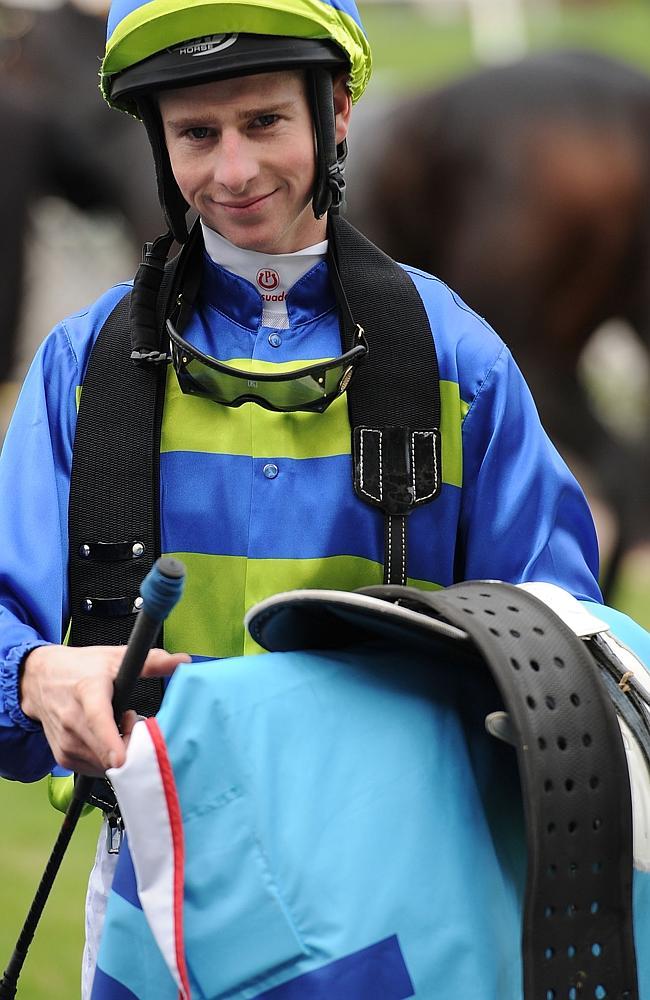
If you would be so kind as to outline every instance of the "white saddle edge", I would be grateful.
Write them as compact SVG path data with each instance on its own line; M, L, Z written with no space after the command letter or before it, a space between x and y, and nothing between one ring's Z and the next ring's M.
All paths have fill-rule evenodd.
M253 605L245 614L244 625L251 635L255 638L251 629L254 620L265 613L291 606L306 606L330 603L343 608L348 607L352 610L368 610L388 620L410 622L420 628L424 626L447 637L463 640L467 640L467 635L463 630L434 618L428 618L419 613L402 606L371 596L348 591L317 589L297 589L276 594Z

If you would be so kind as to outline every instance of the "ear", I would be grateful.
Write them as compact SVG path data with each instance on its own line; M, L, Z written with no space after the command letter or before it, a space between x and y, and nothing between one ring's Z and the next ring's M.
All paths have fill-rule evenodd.
M352 107L352 101L347 84L348 78L348 73L341 73L333 79L333 96L335 116L335 136L337 147L346 137L348 132Z

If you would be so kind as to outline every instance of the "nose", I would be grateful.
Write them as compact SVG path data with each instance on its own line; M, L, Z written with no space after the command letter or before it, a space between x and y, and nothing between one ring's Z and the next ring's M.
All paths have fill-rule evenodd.
M242 195L259 173L259 165L253 143L248 139L235 130L224 130L215 153L214 172L215 182L231 194Z

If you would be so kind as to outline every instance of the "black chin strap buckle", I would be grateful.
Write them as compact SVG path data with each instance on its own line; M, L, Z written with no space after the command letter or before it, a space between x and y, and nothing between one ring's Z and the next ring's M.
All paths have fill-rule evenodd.
M328 170L328 178L327 182L331 197L330 210L337 212L345 207L345 189L346 185L345 176L345 164L348 154L348 148L347 141L345 138L337 147L337 158L336 162L329 165Z
M345 205L345 181L343 168L341 164L330 166L328 174L328 185L331 196L330 211L338 211Z

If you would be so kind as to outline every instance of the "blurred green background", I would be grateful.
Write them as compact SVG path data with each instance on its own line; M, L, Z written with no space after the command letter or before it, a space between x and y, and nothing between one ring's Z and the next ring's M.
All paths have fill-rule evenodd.
M406 89L459 74L476 63L469 20L461 5L448 2L437 13L423 1L415 4L378 2L359 4L375 55L375 85ZM83 935L83 899L99 823L95 815L81 821L26 964L18 996L28 1000L62 1000L79 996L79 974ZM0 963L4 969L62 820L48 804L45 784L23 785L0 780ZM554 46L589 46L624 58L650 71L650 2L619 0L565 4L544 0L531 1L525 12L525 35L530 49ZM616 603L650 627L647 596L650 592L650 572L644 564L630 569L621 584Z
M405 89L455 76L477 63L473 48L470 21L459 3L391 2L358 3L373 50L375 79L390 79L398 87ZM650 71L650 4L645 0L603 0L563 3L552 0L530 0L524 5L526 41L530 50L559 46L585 46L623 58ZM493 0L494 7L498 7L500 0Z

